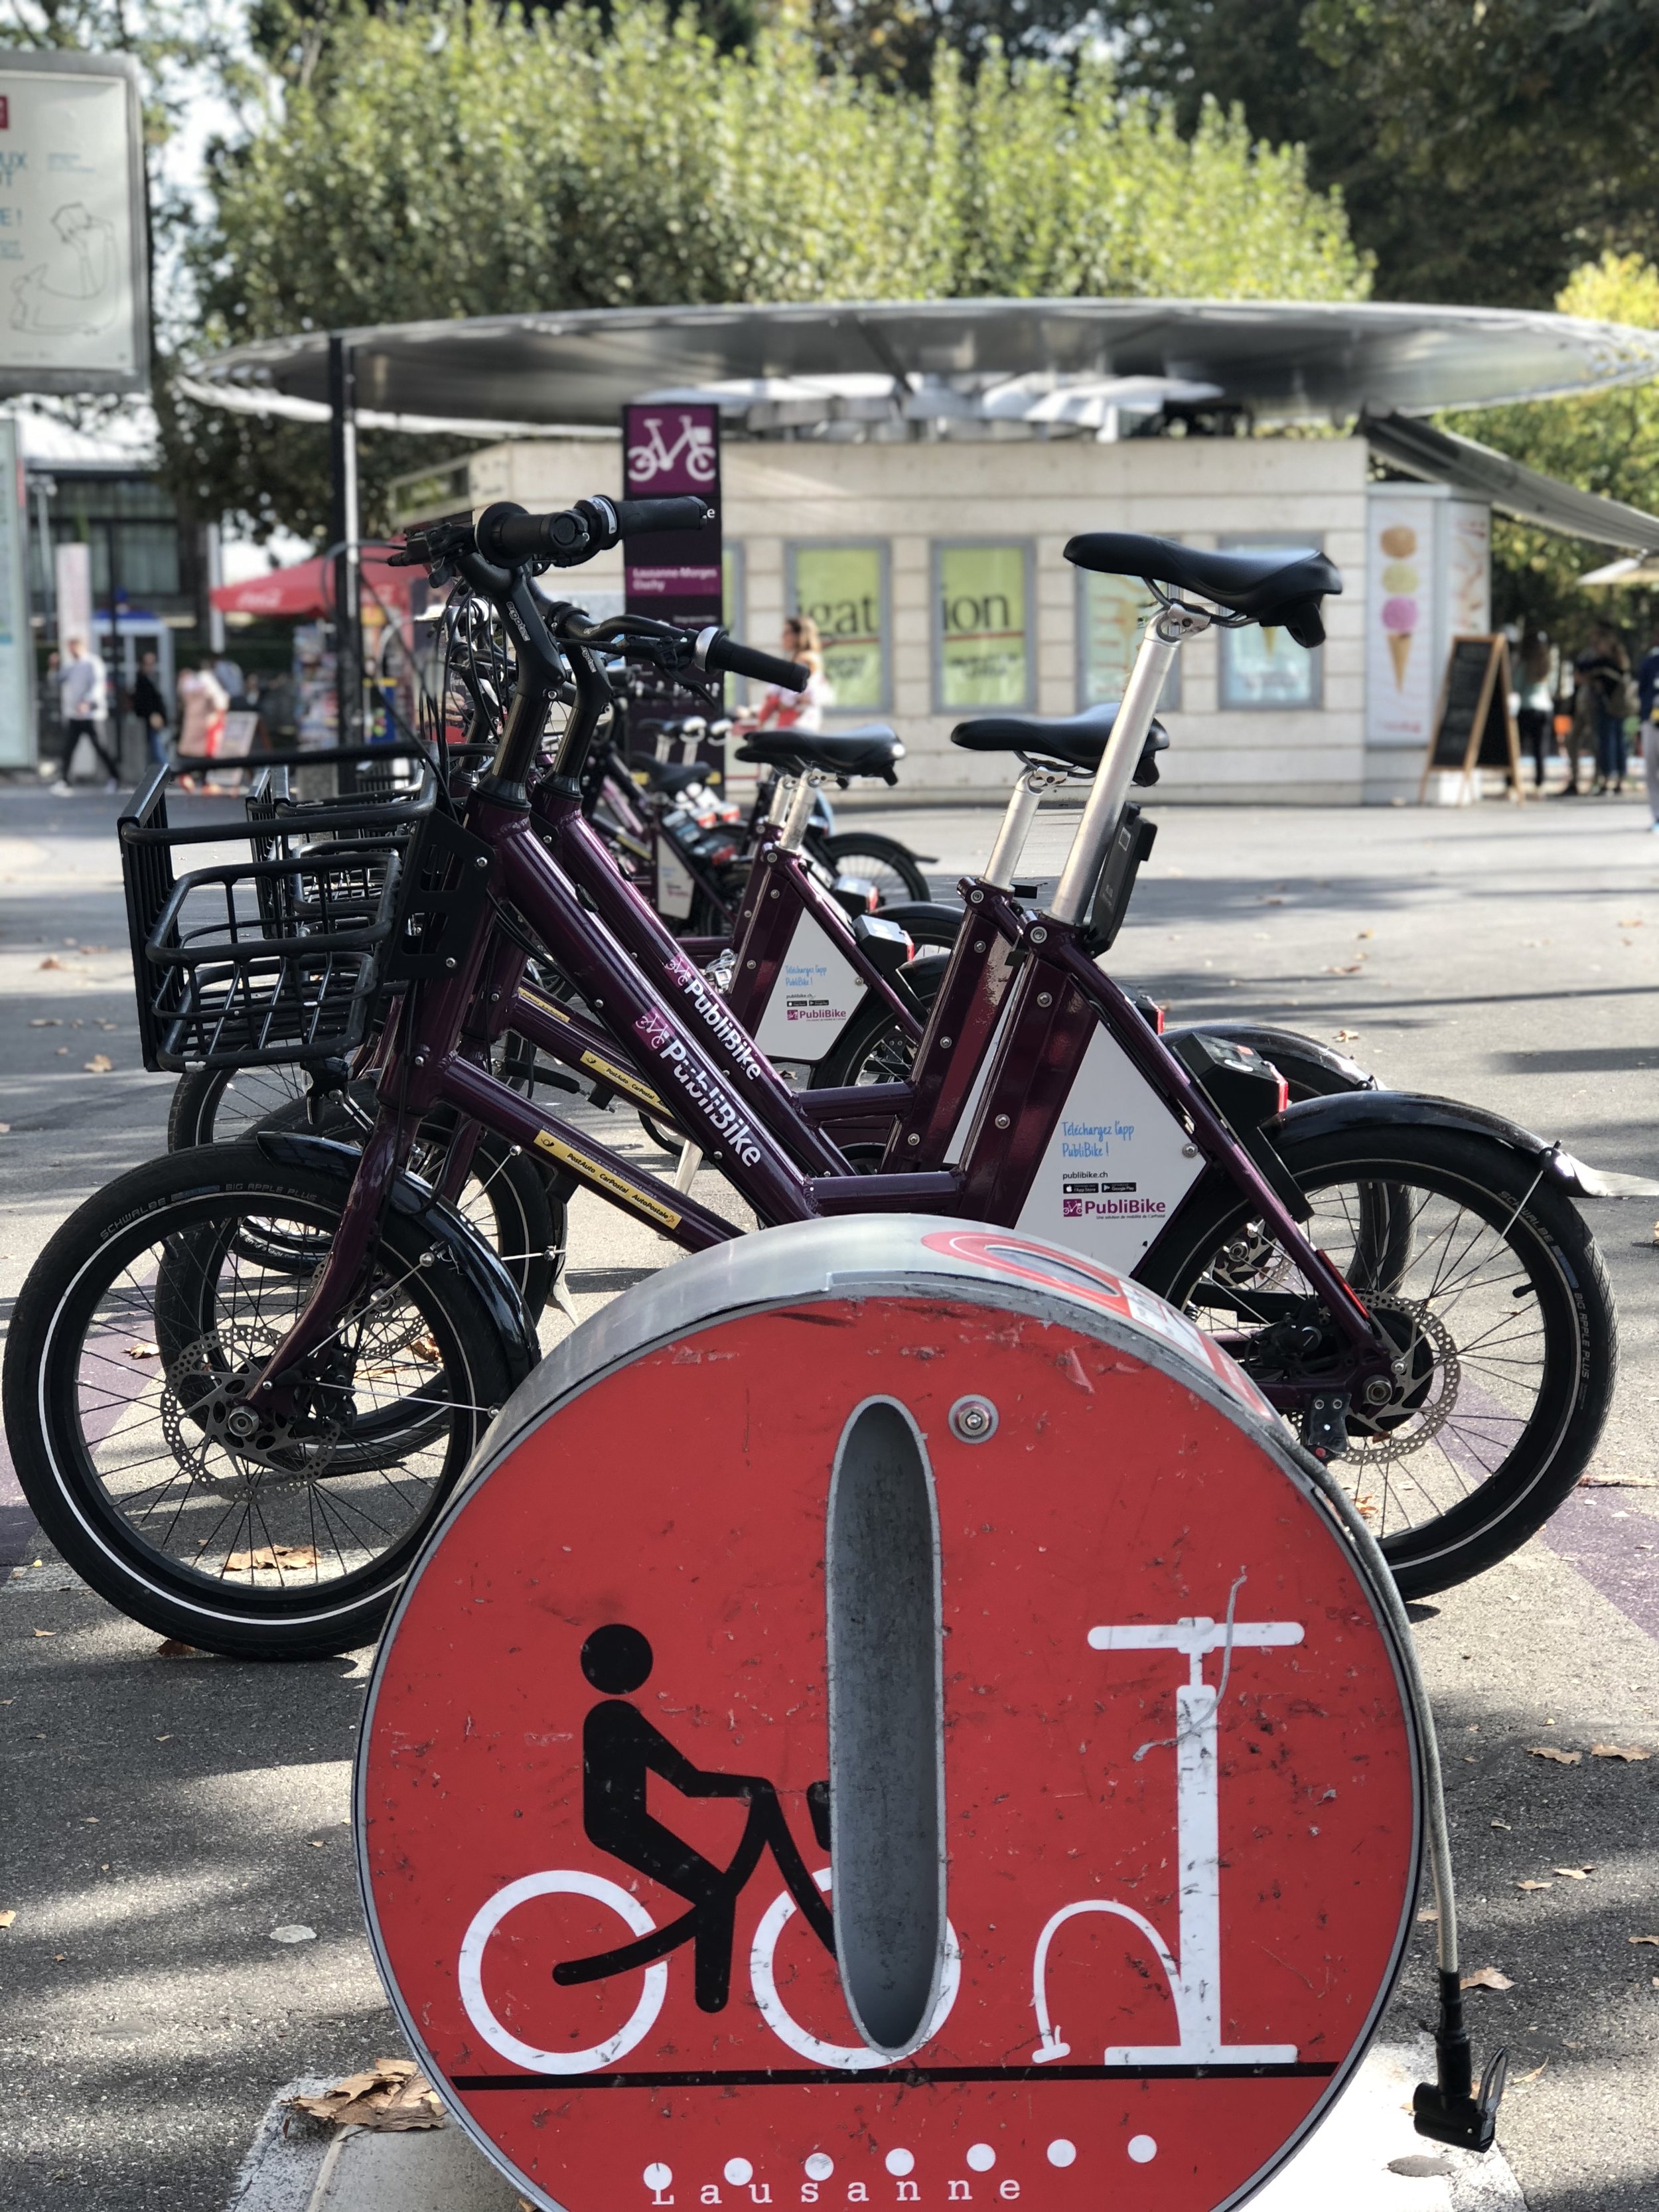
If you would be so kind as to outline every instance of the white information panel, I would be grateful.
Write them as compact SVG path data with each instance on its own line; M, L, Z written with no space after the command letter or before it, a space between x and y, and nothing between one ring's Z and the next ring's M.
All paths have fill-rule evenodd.
M0 68L0 393L123 393L149 389L144 179L137 69L129 57L12 51Z
M27 766L35 759L32 641L29 629L27 579L26 495L18 425L12 420L0 416L0 766Z

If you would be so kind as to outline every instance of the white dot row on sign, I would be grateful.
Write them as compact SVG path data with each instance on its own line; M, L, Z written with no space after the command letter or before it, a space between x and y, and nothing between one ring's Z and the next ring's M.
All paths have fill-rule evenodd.
M1064 2170L1075 2163L1078 2154L1075 2144L1062 2136L1051 2141L1045 2150L1048 2164ZM883 2161L889 2174L900 2179L911 2175L916 2164L915 2154L907 2148L896 2148L887 2152ZM755 2168L749 2160L736 2156L726 2161L722 2173L727 2184L738 2188L753 2182ZM965 2153L965 2163L975 2172L988 2172L996 2165L997 2151L987 2143L975 2143ZM833 2177L836 2161L823 2152L813 2152L804 2160L804 2172L809 2179L819 2183ZM657 2160L645 2167L642 2178L647 2187L657 2193L667 2189L674 2179L672 2167ZM1129 2139L1127 2154L1134 2163L1147 2164L1158 2154L1156 2141L1142 2133Z

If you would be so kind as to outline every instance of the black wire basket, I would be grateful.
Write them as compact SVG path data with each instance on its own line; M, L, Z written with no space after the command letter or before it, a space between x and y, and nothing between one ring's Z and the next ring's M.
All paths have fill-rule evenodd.
M158 770L118 824L144 1066L157 1070L315 1061L349 1054L363 1041L380 984L383 949L392 931L403 857L410 837L433 813L436 781L423 763L417 787L305 802L291 799L262 771L240 816L180 823L168 820L168 793L177 771ZM176 848L229 842L252 847L252 857L174 874ZM356 750L304 757L308 763L359 759Z

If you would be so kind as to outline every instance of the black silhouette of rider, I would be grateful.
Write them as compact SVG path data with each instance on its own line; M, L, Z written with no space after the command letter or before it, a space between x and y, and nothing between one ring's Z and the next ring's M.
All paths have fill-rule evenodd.
M583 1644L580 1661L587 1680L605 1696L585 1718L583 1732L583 1814L585 1832L592 1844L690 1901L691 1911L658 1930L601 1954L556 1966L552 1978L562 1985L585 1983L650 1962L689 1941L694 1944L696 2000L703 2011L719 2011L728 2002L737 1898L769 1848L790 1893L825 1948L834 1951L832 1914L796 1849L774 1785L763 1778L707 1771L696 1767L628 1698L650 1674L654 1657L646 1636L629 1625L615 1623L594 1630ZM750 1808L737 1854L724 1869L703 1856L648 1814L647 1776L653 1772L688 1797L731 1797L745 1801ZM822 1847L829 1846L827 1784L814 1784L807 1793L815 1834Z

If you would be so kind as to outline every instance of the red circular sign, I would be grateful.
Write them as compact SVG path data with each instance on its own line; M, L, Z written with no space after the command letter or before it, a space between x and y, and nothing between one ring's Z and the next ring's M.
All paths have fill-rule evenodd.
M428 1549L380 1657L359 1771L360 1846L373 1934L404 2023L453 2105L534 2202L576 2212L846 2206L1203 2212L1234 2202L1287 2154L1358 2058L1396 1974L1418 1865L1414 1749L1390 1636L1347 1548L1249 1391L1179 1318L1115 1278L1025 1240L889 1223L902 1256L758 1294L727 1255L672 1270L729 1309L663 1328L645 1285L525 1387L490 1461ZM846 1226L774 1232L805 1252Z

